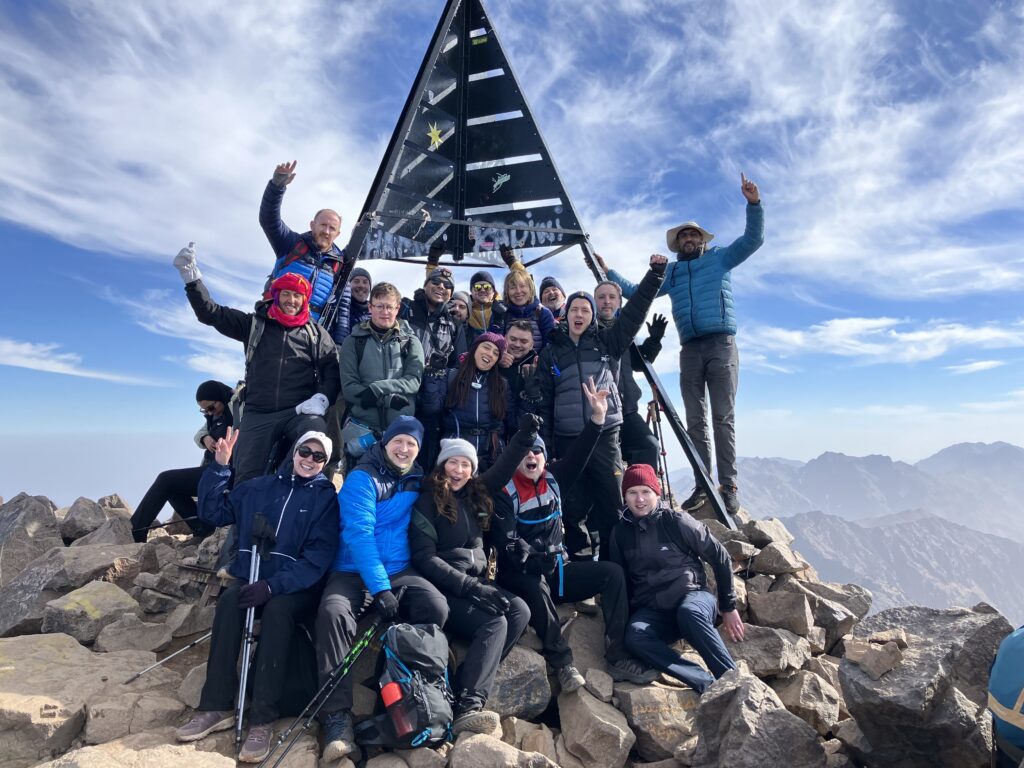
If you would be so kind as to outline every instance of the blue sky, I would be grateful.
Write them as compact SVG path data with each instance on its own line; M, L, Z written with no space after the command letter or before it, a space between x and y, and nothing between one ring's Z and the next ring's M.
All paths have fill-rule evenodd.
M808 459L827 449L916 460L957 441L1020 441L1024 422L1024 315L1019 298L1024 281L1024 5L1020 2L691 2L490 0L488 10L596 250L626 274L639 277L650 253L664 250L664 229L694 217L726 243L743 231L740 171L760 184L766 210L766 244L733 274L741 354L738 433L740 454ZM286 195L283 217L298 230L324 205L341 211L345 235L358 213L443 5L442 0L353 2L115 4L95 2L3 3L0 30L0 238L7 289L0 310L0 495L29 490L68 504L76 496L121 492L133 505L157 470L196 462L194 386L206 377L236 378L242 350L194 321L170 261L181 246L194 239L205 278L222 303L250 307L272 258L256 220L261 191L277 161L298 158L298 176ZM569 287L590 287L589 276L575 255L546 264ZM373 275L413 289L420 267L370 262ZM677 367L673 341L657 365L669 382Z

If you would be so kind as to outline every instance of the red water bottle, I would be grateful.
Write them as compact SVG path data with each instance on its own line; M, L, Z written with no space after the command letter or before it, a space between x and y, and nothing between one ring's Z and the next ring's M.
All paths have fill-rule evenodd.
M401 738L412 732L415 726L410 708L404 698L401 686L396 682L389 682L381 687L381 696L393 725L396 737Z

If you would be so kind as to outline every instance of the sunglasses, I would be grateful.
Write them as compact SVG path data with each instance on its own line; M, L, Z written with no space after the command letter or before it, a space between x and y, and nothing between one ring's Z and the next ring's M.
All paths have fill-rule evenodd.
M314 450L304 445L297 447L296 453L303 458L308 458L312 457L313 461L317 463L325 463L329 457L323 452Z
M437 286L442 285L449 290L454 290L454 284L450 281L442 278L437 277L431 278L428 282L432 285Z
M544 455L544 449L539 447L533 447L529 449L529 453L533 455Z
M494 287L488 283L476 283L471 287L475 291L493 291Z
M205 408L201 406L199 408L200 412L207 415L213 415L216 410L216 405L212 405Z

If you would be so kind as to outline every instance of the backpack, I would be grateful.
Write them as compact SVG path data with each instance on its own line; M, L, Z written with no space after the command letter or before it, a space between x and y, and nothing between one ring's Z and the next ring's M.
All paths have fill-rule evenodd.
M438 745L451 739L454 697L448 677L449 649L447 639L441 628L435 625L415 625L399 623L388 627L381 637L383 653L383 666L378 682L386 712L360 724L357 729L357 739L362 745L401 749Z
M988 707L993 717L993 733L995 745L1016 763L1024 758L1024 694L1024 627L1020 627L1002 640L990 672L988 688Z
M250 364L265 328L266 320L258 315L253 315L245 350L245 359L244 378L236 385L230 406L234 424L239 426L244 406ZM319 347L322 330L318 324L312 323L306 323L304 327L310 339L314 379L315 384L320 385L320 351Z

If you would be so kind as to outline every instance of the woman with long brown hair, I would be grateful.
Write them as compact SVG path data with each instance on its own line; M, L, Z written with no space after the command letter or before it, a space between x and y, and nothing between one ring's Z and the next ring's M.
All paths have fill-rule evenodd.
M487 581L487 557L482 543L493 513L493 496L509 483L517 467L531 450L541 422L534 414L524 414L510 443L490 469L477 476L477 453L470 442L459 438L442 440L436 468L426 479L414 509L409 530L411 556L415 568L444 594L450 611L446 629L471 641L464 660L456 672L453 689L457 696L453 731L456 735L464 731L489 733L499 726L498 714L484 709L501 659L512 649L529 622L531 612L523 600Z

